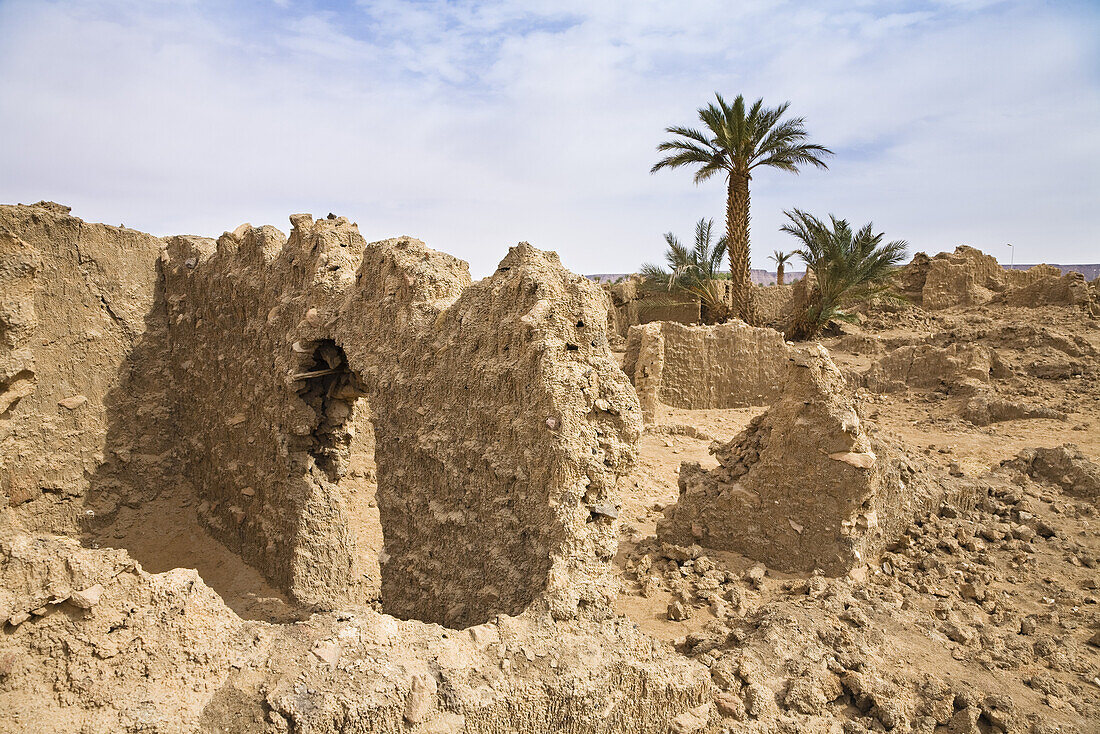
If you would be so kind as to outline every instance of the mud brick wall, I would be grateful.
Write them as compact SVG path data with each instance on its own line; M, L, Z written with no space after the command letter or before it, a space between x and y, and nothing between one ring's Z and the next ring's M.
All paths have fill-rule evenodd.
M297 215L288 241L272 228L241 227L206 252L181 239L170 245L166 277L173 387L185 477L204 501L202 512L213 532L299 599L325 606L342 599L356 554L339 485L347 463L348 429L364 399L374 425L378 502L385 544L381 559L383 607L392 614L459 626L482 622L499 613L516 614L538 599L558 618L606 614L610 604L616 481L632 464L641 420L636 397L608 351L605 303L596 285L563 270L556 256L522 244L512 250L492 277L471 285L465 263L406 238L366 245L352 223Z
M781 334L771 329L750 327L740 322L709 326L688 326L668 321L631 327L623 370L632 378L648 420L659 403L679 408L694 409L742 407L768 404L781 394L790 351Z

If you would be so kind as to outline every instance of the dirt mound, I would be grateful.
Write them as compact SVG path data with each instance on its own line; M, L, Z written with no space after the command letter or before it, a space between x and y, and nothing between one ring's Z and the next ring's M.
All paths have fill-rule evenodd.
M63 537L18 535L0 539L0 616L8 621L0 643L0 717L2 731L90 731L181 730L181 722L195 722L228 675L241 644L242 623L192 570L178 569L159 575L147 574L122 551L88 550Z
M1004 465L1015 468L1038 481L1050 482L1059 486L1068 494L1091 500L1095 503L1100 502L1100 467L1088 459L1077 446L1068 443L1057 447L1026 449Z
M402 622L369 609L312 618L308 623L288 626L245 623L235 616L193 571L180 569L150 576L122 552L81 549L72 541L52 536L17 535L0 541L0 612L7 622L0 644L0 730L45 732L182 731L343 731L494 732L504 720L517 731L556 732L558 716L603 723L615 730L663 733L681 712L707 704L713 690L698 665L653 646L652 641L620 621L568 627L529 615L500 618L461 633L414 621Z
M963 418L978 426L985 426L998 422L1023 419L1043 419L1066 420L1067 416L1064 412L1038 404L1004 399L986 395L979 395L967 401L961 412Z
M657 527L660 540L670 543L736 551L781 570L822 570L834 576L872 559L905 528L914 514L940 501L945 491L923 478L913 463L882 438L873 438L863 423L841 374L821 347L795 356L788 369L783 396L730 443L712 449L721 466L710 473L689 462L680 469L680 498Z

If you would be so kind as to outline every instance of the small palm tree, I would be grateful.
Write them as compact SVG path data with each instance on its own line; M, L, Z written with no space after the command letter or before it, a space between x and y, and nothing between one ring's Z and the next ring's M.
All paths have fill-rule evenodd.
M773 260L776 264L777 269L776 274L776 285L784 286L785 264L795 256L795 252L785 253L779 250L775 250L769 258Z
M888 278L905 259L908 242L899 240L883 244L884 234L873 234L873 224L869 223L855 233L848 222L830 215L831 225L803 211L795 209L784 213L790 221L780 229L797 238L803 245L793 252L806 262L808 271L814 274L816 282L803 311L796 316L786 336L794 341L813 338L832 320L851 321L855 317L845 310L856 303L878 296L895 297L889 292Z
M726 251L726 238L721 238L713 245L713 220L702 218L696 224L694 247L688 248L671 232L664 235L668 248L665 254L666 268L647 263L642 266L640 273L646 280L671 292L678 292L699 300L704 322L713 322L728 319L729 306L725 297L725 291L720 270Z
M658 151L670 153L651 168L651 173L666 168L697 166L694 179L697 184L723 171L727 178L726 234L731 271L735 315L755 326L759 321L755 309L753 288L750 276L749 237L749 184L754 170L760 167L771 167L798 174L799 166L810 165L827 168L822 159L833 152L822 146L804 142L808 136L802 118L782 119L790 104L786 102L773 109L764 107L761 98L747 108L744 98L739 94L730 105L717 93L717 101L697 111L707 131L677 126L668 127L665 131L679 137L658 145Z

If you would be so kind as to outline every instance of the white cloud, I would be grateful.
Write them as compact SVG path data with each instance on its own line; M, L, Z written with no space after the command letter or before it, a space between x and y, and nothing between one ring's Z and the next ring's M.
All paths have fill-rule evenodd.
M470 261L476 275L490 271L509 245L521 239L558 252L578 272L625 271L660 256L664 230L687 235L698 216L722 217L723 190L718 181L695 188L687 171L649 175L665 125L689 123L714 91L791 102L814 136L838 152L829 172L761 173L753 185L754 259L788 244L777 231L782 209L794 206L876 223L890 235L932 252L966 241L1003 256L1003 242L1014 242L1018 260L1100 261L1094 210L1100 195L1100 84L1097 80L1100 15L1086 7L974 2L917 3L898 11L895 3L727 3L457 2L366 2L340 11L285 2L228 6L220 3L40 2L9 0L0 9L0 201L60 200L87 219L117 222L163 234L182 231L215 235L246 220L285 227L289 212L347 213L370 239L408 233Z

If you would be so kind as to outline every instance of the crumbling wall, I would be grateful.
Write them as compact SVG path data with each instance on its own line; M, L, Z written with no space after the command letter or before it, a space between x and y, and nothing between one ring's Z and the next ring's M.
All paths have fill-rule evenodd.
M1067 415L1063 412L1044 405L1023 401L1011 400L987 394L978 394L967 401L960 409L960 416L977 426L986 426L993 423L1011 420L1037 419L1067 420Z
M216 246L177 237L169 243L164 271L169 326L166 349L169 363L171 411L179 441L175 447L181 490L195 492L202 502L198 513L213 535L301 601L329 605L347 592L357 554L349 530L348 511L336 486L346 466L347 436L344 429L362 392L346 372L303 379L299 375L319 372L318 363L339 356L335 345L303 344L288 338L299 322L317 315L309 312L312 300L339 297L359 262L364 244L332 224L314 238L299 230L289 241L275 228L243 226L219 238Z
M768 404L780 394L790 350L780 333L772 329L750 327L740 321L711 326L690 326L669 322L659 322L631 327L623 370L633 379L647 422L653 418L659 403L686 409L726 408Z
M1009 269L1005 270L1006 282L1008 287L1014 289L1023 288L1030 285L1038 280L1048 277L1060 278L1063 275L1061 269L1052 265L1046 264L1038 264L1026 270Z
M1044 263L1025 270L1005 270L994 257L964 244L951 253L942 252L931 258L923 253L917 253L909 264L899 269L892 280L894 290L908 300L928 310L935 310L957 306L972 306L995 302L1028 307L1055 305L1079 307L1094 315L1100 315L1100 307L1083 276L1072 271L1063 276L1059 268Z
M924 478L924 473L884 438L873 435L860 417L842 376L824 349L818 347L789 359L782 397L732 441L713 450L720 466L709 473L693 462L681 465L679 498L658 524L658 538L665 542L735 551L782 571L809 571L817 568L835 576L873 558L908 525L914 513L933 507L943 497L943 490Z
M621 282L602 286L610 299L611 307L608 312L608 329L612 339L620 346L624 344L630 328L635 325L663 321L669 321L687 324L699 323L701 319L700 305L697 299L647 285L645 280L637 276L631 276Z
M1100 504L1100 466L1091 461L1075 444L1066 443L1060 446L1029 448L1022 450L1013 459L1002 462L1002 464L1017 469L1037 481L1048 482L1058 485L1068 494Z
M357 555L348 527L348 509L341 488L358 399L365 398L374 425L377 498L385 545L381 557L383 608L394 614L463 627L502 613L515 614L542 598L557 617L606 613L610 603L610 560L614 552L615 482L633 461L640 420L636 399L608 352L605 305L595 285L562 269L557 257L524 245L514 248L492 277L471 285L465 263L406 238L367 245L346 219L318 220L298 214L289 241L272 228L243 227L220 238L214 253L175 241L165 268L172 378L183 474L204 500L202 513L214 533L300 600L327 606L344 597Z
M1007 291L997 299L1009 305L1033 308L1049 306L1078 307L1095 316L1100 316L1100 301L1082 274L1075 271L1070 271L1063 275L1049 274L1036 278L1021 286ZM1037 266L1028 271L1035 270L1041 266Z
M756 311L762 323L777 326L782 323L782 314L792 298L795 286L792 282L788 284L757 287L754 292Z
M125 360L145 330L147 317L155 318L156 263L163 241L150 235L119 227L88 223L69 215L69 208L46 201L32 206L0 205L0 501L16 508L16 520L30 530L74 532L90 479L105 456L110 394L126 376Z
M922 291L922 307L933 310L962 305L975 305L988 302L994 293L1002 289L1006 280L1004 271L995 258L971 247L961 245L952 253L940 253L931 259Z
M921 344L903 346L887 353L872 365L862 377L865 387L876 392L888 392L903 391L909 387L922 388L946 388L953 391L973 390L990 381L991 372L998 361L993 349L977 344L952 344L946 347Z

